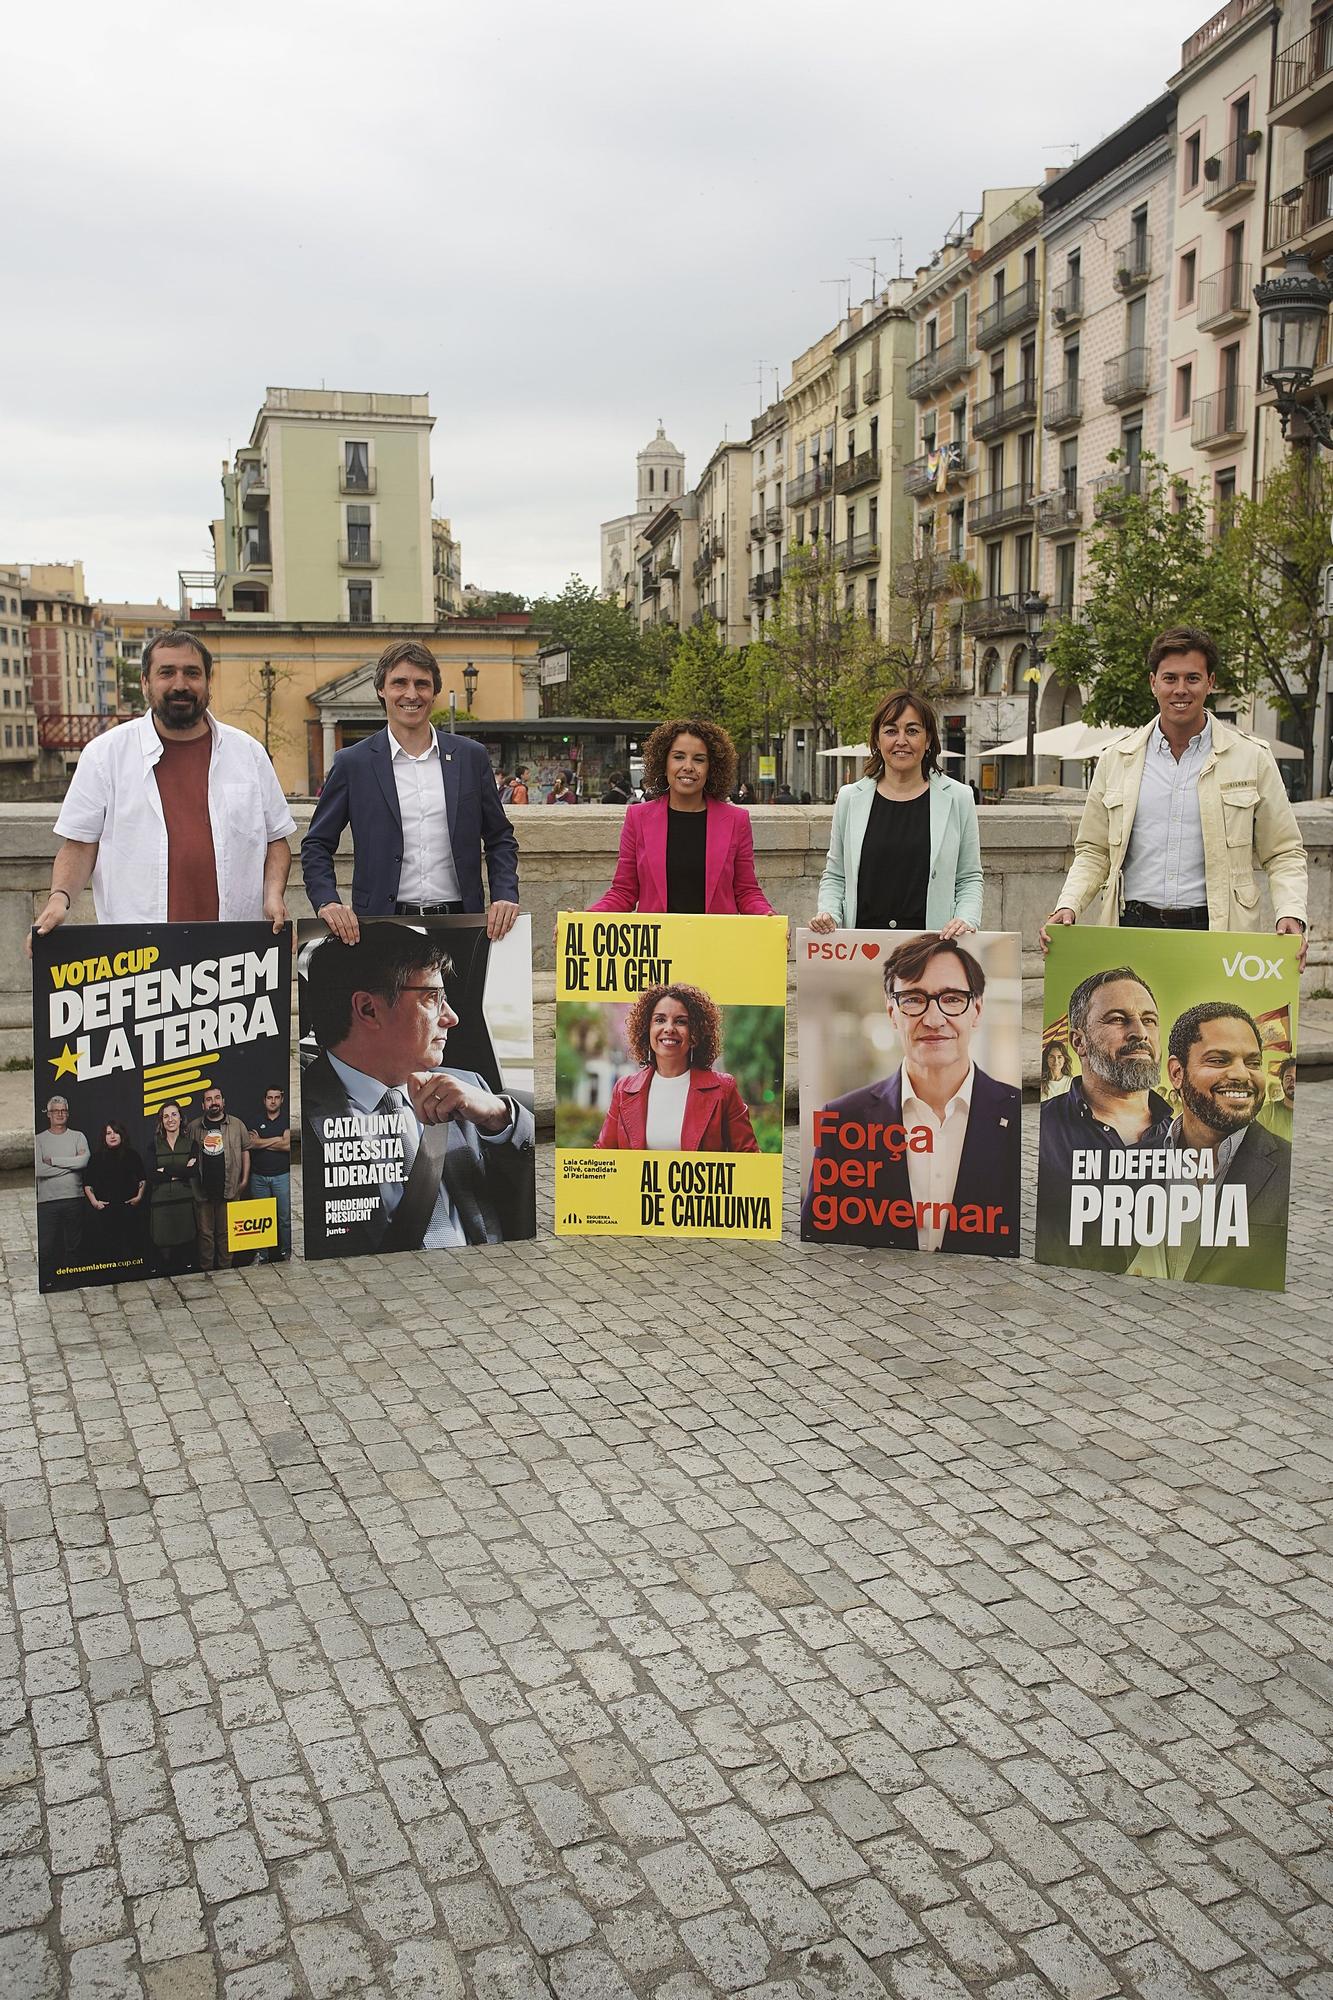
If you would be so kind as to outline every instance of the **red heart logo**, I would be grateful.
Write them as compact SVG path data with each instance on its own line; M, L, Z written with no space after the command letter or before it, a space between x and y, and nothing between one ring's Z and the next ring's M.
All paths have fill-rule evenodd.
M877 958L881 949L880 944L875 942L863 942L861 948L864 956L871 960Z

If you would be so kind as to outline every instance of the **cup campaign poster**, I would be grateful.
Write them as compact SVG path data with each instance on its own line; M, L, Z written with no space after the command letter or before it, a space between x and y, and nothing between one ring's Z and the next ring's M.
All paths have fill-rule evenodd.
M1039 1262L1134 1275L1281 1291L1285 1284L1299 983L1297 938L1276 935L1053 926L1046 961L1036 1251Z
M265 1092L290 1089L291 932L260 923L63 926L33 938L35 1145L39 1288L47 1291L225 1266L231 1255L273 1247L277 1239L276 1203L246 1200L242 1184L244 1135L265 1117Z
M1021 1216L1021 941L1017 935L976 933L955 940L896 930L798 931L796 941L802 1178L801 1237L808 1242L1013 1257L1019 1255Z
M536 1236L531 918L522 915L503 940L489 941L484 916L361 919L359 943L345 946L317 919L298 923L303 1218L306 1258L344 1257L402 1250L445 1250Z
M558 921L556 973L556 1234L777 1239L781 1230L783 1091L786 984L786 923L782 918L706 916L615 916L561 913Z

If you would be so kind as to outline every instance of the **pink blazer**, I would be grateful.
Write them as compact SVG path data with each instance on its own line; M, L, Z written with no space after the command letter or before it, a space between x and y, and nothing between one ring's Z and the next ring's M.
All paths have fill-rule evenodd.
M711 1070L691 1070L679 1150L713 1153L758 1151L748 1109L731 1074ZM616 1083L608 1112L596 1144L603 1149L645 1150L649 1090L655 1071L648 1066Z
M615 875L605 895L587 906L591 911L634 911L664 914L667 910L667 847L668 802L665 796L626 808ZM750 817L744 808L710 798L706 802L706 909L709 914L775 915L756 879Z

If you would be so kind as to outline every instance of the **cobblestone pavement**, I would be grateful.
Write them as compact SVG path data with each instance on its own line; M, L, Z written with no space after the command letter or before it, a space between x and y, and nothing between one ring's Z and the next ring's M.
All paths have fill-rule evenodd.
M1298 1269L1286 1299L838 1249L576 1243L249 1272L39 1300L25 1198L0 1196L5 1293L0 1458L8 1594L0 1625L0 1993L5 2000L376 1995L778 2000L950 2000L1333 1997L1333 1463L1327 1397L1333 1084L1302 1086Z

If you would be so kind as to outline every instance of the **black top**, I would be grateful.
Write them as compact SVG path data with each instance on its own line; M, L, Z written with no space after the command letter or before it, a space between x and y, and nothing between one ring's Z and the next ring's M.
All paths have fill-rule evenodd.
M100 1147L93 1153L84 1177L85 1184L99 1200L115 1205L127 1203L147 1177L142 1159L138 1152L122 1142L118 1147Z
M276 1177L290 1172L290 1152L287 1148L271 1151L264 1149L252 1153L252 1171L268 1177ZM260 1118L252 1128L260 1139L279 1138L290 1128L285 1107L276 1119Z
M887 799L876 789L862 843L859 866L856 928L893 928L916 930L925 929L927 892L930 874L930 789L908 802Z
M667 905L669 912L677 914L706 913L706 836L708 815L706 811L681 811L669 807L667 825Z

